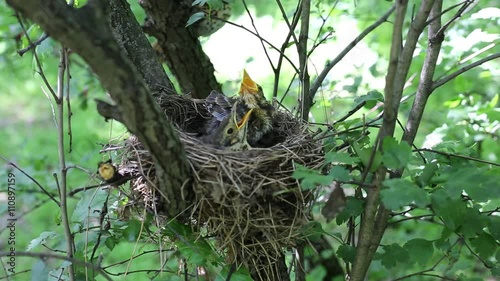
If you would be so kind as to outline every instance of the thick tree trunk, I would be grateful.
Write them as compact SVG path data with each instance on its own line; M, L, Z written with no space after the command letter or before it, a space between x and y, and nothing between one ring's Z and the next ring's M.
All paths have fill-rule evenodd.
M192 1L188 0L172 0L168 1L160 0L145 0L140 3L148 16L144 28L147 33L158 39L158 45L165 57L168 67L177 79L183 93L188 94L195 98L205 98L213 90L221 91L221 88L214 75L214 68L208 57L203 51L197 36L192 28L186 26L187 21L193 13Z

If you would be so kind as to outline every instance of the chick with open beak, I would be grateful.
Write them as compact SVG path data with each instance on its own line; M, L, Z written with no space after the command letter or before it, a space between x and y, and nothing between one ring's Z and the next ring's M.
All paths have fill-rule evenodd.
M250 116L248 132L248 142L254 146L264 135L272 130L272 116L274 111L274 107L266 99L263 92L262 87L252 80L245 69L243 75L243 79L241 83L239 94L244 106L249 109L253 109L252 116Z
M218 128L208 135L201 138L202 141L220 148L237 151L252 149L247 140L248 126L250 117L254 109L249 109L240 119L239 117L237 108L239 105L239 100L233 104L232 109L228 118L224 119Z

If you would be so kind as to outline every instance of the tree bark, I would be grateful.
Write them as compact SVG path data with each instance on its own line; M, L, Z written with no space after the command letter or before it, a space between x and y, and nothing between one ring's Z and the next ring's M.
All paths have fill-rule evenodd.
M150 92L147 85L136 68L128 58L113 36L108 21L109 6L102 1L90 1L83 8L77 9L68 6L66 2L61 0L8 0L7 3L23 15L37 23L52 37L71 49L82 57L88 63L99 78L102 84L116 103L125 125L144 145L150 152L155 163L160 190L167 196L166 210L170 216L174 216L182 212L188 204L181 195L190 193L186 190L181 193L181 188L190 178L190 168L182 144L173 127L159 107Z
M169 94L174 94L175 90L173 84L167 76L164 69L151 45L144 34L142 29L131 10L129 4L124 0L110 0L110 24L115 38L125 51L128 57L136 67L139 72L153 94L160 92L165 92Z
M203 50L194 29L186 26L187 21L193 13L192 1L188 0L173 0L169 1L159 0L145 0L140 3L148 16L143 29L150 35L158 39L158 45L165 56L166 62L170 70L177 79L183 93L188 94L195 98L205 98L213 90L221 91L221 87L214 75L215 70L210 60Z

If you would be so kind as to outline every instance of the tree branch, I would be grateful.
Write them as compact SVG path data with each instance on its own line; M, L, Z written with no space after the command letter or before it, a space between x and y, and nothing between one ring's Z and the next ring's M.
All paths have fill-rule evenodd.
M192 0L174 0L170 1L158 0L145 0L139 2L147 14L147 18L144 27L145 32L158 39L157 43L162 52L165 56L166 62L170 70L176 78L180 86L183 93L188 93L195 98L205 98L209 94L211 90L221 91L221 86L217 81L214 74L215 70L213 65L208 57L204 52L198 39L196 32L190 27L186 27L186 23L193 12Z
M282 14L282 16L289 29L289 31L279 51L280 55L275 69L274 70L274 75L275 75L274 79L273 94L273 98L276 98L278 94L279 81L280 77L281 68L283 61L284 57L284 53L288 46L291 38L293 37L293 42L298 46L298 40L295 35L295 29L298 23L300 18L301 8L300 2L297 3L297 8L296 8L291 24L289 21L285 11L282 4L280 0L275 0Z
M430 152L446 156L451 158L451 157L463 159L476 162L490 165L500 167L500 163L497 163L472 157L467 156L463 155L448 153L430 149L423 148L421 149L414 150L420 152L426 151L424 152Z
M17 52L19 56L23 56L24 54L32 49L36 48L39 45L46 39L49 37L46 33L43 33L36 41L32 42L26 47L17 51Z
M486 62L496 59L500 57L500 53L496 53L491 55L490 55L480 60L469 65L463 67L453 73L434 82L431 89L433 91L439 87L440 87L446 83L467 71L471 69L481 65Z
M7 0L8 4L28 18L39 24L48 34L70 48L77 53L89 64L122 112L128 112L122 116L125 125L141 142L150 152L154 161L159 182L158 186L163 194L167 194L167 213L172 216L181 213L188 204L179 189L190 179L190 168L182 145L173 127L150 94L146 84L137 71L113 37L106 16L106 5L99 1L90 1L83 8L77 9L69 7L64 0Z
M358 244L356 250L356 254L351 273L351 280L356 281L363 281L371 261L370 253L374 253L378 247L378 243L373 245L372 237L374 234L376 214L379 201L380 187L385 176L385 172L383 169L375 175L374 187L368 189L365 208L362 218L359 233ZM386 108L383 115L384 123L387 118L386 114L395 115L390 117L396 119L396 115L391 109L387 109L387 103L392 103L393 97L394 81L396 78L396 72L401 51L402 36L402 32L408 1L406 0L396 1L396 16L393 29L392 40L388 70L386 77L385 94L385 98ZM383 127L378 133L377 144L383 135ZM368 170L368 166L366 171L364 177L366 177Z
M409 29L404 46L398 59L391 92L386 92L386 98L384 110L384 121L382 135L382 140L387 136L392 136L394 133L397 115L399 110L400 102L406 80L412 60L415 48L421 33L422 33L426 25L426 19L427 19L434 2L434 0L422 0L419 10Z
M328 73L330 72L332 68L346 56L361 40L383 23L387 21L388 17L395 11L396 5L393 5L385 14L374 23L368 27L362 32L352 41L351 41L347 47L330 62L329 62L316 79L313 84L310 91L311 96L313 99L318 90L321 86Z
M442 43L444 40L444 33L440 33L441 27L441 18L436 16L441 15L442 5L442 0L436 0L436 1L430 13L429 17L436 17L436 19L430 23L428 31L428 47L422 69L415 99L412 105L402 140L407 142L408 144L412 145L418 130L428 98L432 92L433 77L434 75L437 61L441 48Z
M310 79L307 66L308 60L307 42L309 38L309 28L310 6L311 3L310 0L301 0L301 14L300 16L301 26L297 48L299 59L299 79L302 83L302 89L301 98L302 102L301 107L301 118L306 121L308 120L310 109L313 103L313 98L310 94Z
M167 76L156 54L131 10L129 4L123 0L112 0L108 2L110 6L110 25L113 30L113 34L115 38L125 51L128 57L136 67L139 72L153 94L160 92L166 92L170 94L175 93L174 86Z
M105 272L103 270L100 266L97 266L91 263L84 262L80 260L72 258L67 257L62 255L58 255L50 253L40 253L30 252L16 251L15 254L20 257L27 257L38 258L42 260L45 260L51 258L61 260L65 260L75 264L82 265L85 267L92 269L96 271L103 276L103 278L109 281L113 281L109 275ZM0 257L7 257L11 254L8 252L0 252Z
M383 123L376 143L381 151L382 141L387 137L392 137L394 133L402 94L404 86L412 60L414 51L419 37L426 25L426 21L433 6L435 0L426 0L422 1L418 12L409 29L403 49L399 51L400 45L402 41L402 30L407 1L397 1L397 10L395 27L394 28L389 69L386 79L385 96L385 103ZM380 189L387 172L385 167L381 167L376 173L375 180L375 187L370 189L367 196L367 201L359 235L360 239L357 250L355 262L353 266L353 275L351 280L362 280L366 274L368 268L381 240L386 228L388 219L390 218L390 211L385 208L383 204L379 204Z
M378 144L380 151L382 142L387 137L392 137L394 133L402 94L404 86L412 60L414 51L419 37L426 25L425 24L435 0L423 0L417 14L411 25L407 35L405 44L401 52L397 58L397 67L395 67L396 72L391 74L393 79L386 80L385 104L384 113L383 124L379 133ZM376 186L367 197L367 206L365 207L366 213L369 210L373 211L372 203L379 204L376 212L375 220L371 221L366 219L364 225L366 230L371 230L371 237L364 237L369 239L368 243L364 242L366 250L365 262L356 268L356 272L360 272L364 275L356 275L360 278L365 276L371 260L376 251L384 233L390 216L390 211L386 209L384 205L379 203L381 185L385 178L387 170L384 166L377 171L376 178ZM403 38L398 34L394 34L393 43L392 47L399 48L398 43ZM395 57L392 56L394 49L391 49L391 59ZM395 31L402 27L395 27ZM363 225L360 231L363 234ZM388 86L387 83L394 83ZM402 4L406 6L407 2ZM373 200L371 197L377 197Z
M6 162L6 164L11 166L18 170L20 172L33 182L33 183L39 187L42 192L46 195L59 207L61 206L59 200L58 202L54 195L49 192L34 178L18 166L14 163L10 161L6 158L1 155L0 154L0 159L1 159Z
M58 151L61 181L57 183L61 205L60 206L62 226L63 225L66 246L66 256L69 258L73 258L74 254L74 244L73 235L71 231L67 199L67 170L65 154L64 121L64 78L67 66L68 66L67 57L67 49L65 46L61 46L60 53L60 57L58 70L57 91L58 99L55 101L57 105L57 135ZM75 273L73 263L68 268L69 280L74 281L75 279ZM57 181L56 173L53 174Z

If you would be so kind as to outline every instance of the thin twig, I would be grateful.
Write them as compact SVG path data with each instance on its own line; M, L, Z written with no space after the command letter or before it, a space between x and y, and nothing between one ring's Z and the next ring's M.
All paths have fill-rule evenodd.
M493 267L490 264L483 259L475 252L474 252L466 242L464 237L463 236L459 236L463 239L463 243L472 255L476 257L486 268L490 269ZM498 247L498 244L497 245Z
M452 18L438 30L434 36L437 37L444 37L444 33L452 23L460 17L462 16L462 15L465 11L474 1L474 0L470 1L465 1L462 6Z
M21 251L16 251L16 256L21 257L26 257L39 258L45 260L51 258L55 259L68 261L72 263L72 264L76 264L81 265L87 268L90 268L96 271L104 277L107 281L113 281L111 278L102 268L91 263L87 263L75 258L70 258L66 256L49 253L40 253ZM0 252L0 257L6 257L11 254L8 252Z
M57 101L58 98L55 92L50 84L47 79L41 66L41 62L40 61L37 53L35 49L33 49L33 54L38 68L38 72L40 75L46 86L50 92L53 98ZM26 29L18 12L15 13L15 14L18 21L24 34L25 34L26 38L30 45L33 45L33 42L32 42Z
M459 158L486 164L495 166L500 167L500 164L480 159L467 156L449 153L439 151L430 149L422 148L423 149L414 150L414 152L417 151L431 152L449 157Z
M8 281L12 280L10 278L14 277L14 276L29 272L31 271L31 269L27 269L22 271L21 271L10 274L5 273L7 274L5 276L1 276L0 279L0 280L7 279L7 281ZM6 270L3 272L7 272Z
M322 44L331 37L330 36L334 33L330 30L326 36L324 36L318 43L318 38L319 38L327 21L330 17L333 12L336 8L338 3L339 3L339 0L336 0L334 4L332 5L328 14L324 19L322 15L320 15L322 22L315 39L314 40L311 48L308 53L308 57L309 56L313 53L316 48Z
M439 260L435 262L433 266L425 270L424 270L410 274L391 280L393 281L397 281L406 279L411 277L416 276L427 274L428 274L428 272L432 271L447 257L448 257L449 252L457 245L460 240L461 239L457 239L447 250L445 254L443 254Z
M301 118L306 121L308 120L310 109L313 104L314 97L310 94L310 79L307 65L308 59L307 42L309 38L309 30L310 8L311 0L301 0L301 10L302 10L300 18L301 22L301 27L299 37L299 41L297 46L297 50L299 58L299 62L300 72L299 79L302 83L301 100Z
M276 66L274 75L273 98L277 98L281 68L284 56L283 55L289 44L290 38L294 37L294 43L297 44L298 40L295 35L295 29L299 21L301 10L300 0L297 4L296 10L291 24L289 22L283 7L280 0L276 0L279 8L286 23L289 28L289 31L280 49L280 55ZM288 93L285 92L284 96Z
M35 179L18 166L4 157L0 155L0 159L4 160L7 164L13 167L19 171L27 177L41 189L43 193L47 195L52 201L56 203L59 208L60 206L60 202L50 193Z
M90 257L90 259L91 263L94 259L96 252L100 245L101 239L104 232L103 230L105 226L104 220L108 214L108 202L110 194L109 192L108 192L105 200L102 206L99 216L99 229L97 232L97 238ZM86 231L87 235L88 231Z
M311 88L310 93L313 99L322 84L327 75L335 65L343 59L362 39L367 35L374 30L383 23L387 21L388 17L394 12L396 5L393 5L385 14L374 23L368 27L362 32L352 41L348 45L343 51L329 63L327 65L319 75L314 82Z
M344 121L358 111L366 104L366 101L362 101L364 102L359 103L356 107L352 109L345 115L339 119L334 122L331 126L333 126L339 123Z
M24 54L32 49L36 48L39 45L46 39L49 37L46 33L43 33L38 39L30 44L26 47L17 51L18 55L22 57Z
M296 78L296 77L298 74L299 73L294 73L293 77L292 77L288 86L281 98L279 102L277 102L281 105L282 105L284 100L288 95L288 93L289 93L292 86L293 82ZM286 109L289 111L291 110Z
M26 210L20 214L17 214L16 219L19 220L25 216L33 212L40 207L50 200L51 199L46 198L44 199L42 199L39 201L33 206L33 205L27 210ZM4 228L0 230L0 234L1 234L5 231L10 229L6 227L4 227Z
M171 252L175 250L172 248L168 249L160 250L150 250L144 251L141 253L137 254L131 258L134 259L144 255L153 253L154 254L161 254L164 252ZM104 270L119 265L124 264L130 261L130 260L128 257L127 259L117 262L113 263L103 267Z
M430 16L426 23L426 25L428 25L433 21L437 19L443 17L441 16L452 10L464 4L464 3L469 1L470 0L466 0L451 6L445 9L440 13L438 15Z
M443 85L453 79L465 72L486 62L496 59L500 57L500 53L497 53L490 55L480 60L469 65L463 67L451 74L436 81L432 84L432 91Z
M61 206L60 205L61 215L61 219L66 240L66 252L68 258L73 258L74 251L73 246L73 235L71 232L69 221L69 214L67 202L67 172L65 156L64 125L64 88L65 74L67 66L66 57L67 59L67 48L61 45L59 66L58 70L57 93L58 95L56 100L57 108L57 118L58 126L57 130L58 150L60 168L61 180L57 183L61 185L59 191ZM69 280L74 281L75 279L74 267L71 263L68 267Z
M435 214L424 214L426 215L413 216L409 217L405 217L401 219L394 221L389 222L390 225L395 224L410 220L419 220L423 218L427 218L429 217L431 218L435 216Z
M66 70L66 103L68 112L67 113L68 138L69 138L68 150L68 154L72 152L73 141L72 128L72 124L71 119L73 114L71 109L70 92L70 82L71 78L70 65L69 55L67 49L64 53L65 59L67 65Z
M295 66L294 62L287 56L282 51L267 40L265 38L261 37L256 33L253 31L242 25L240 25L224 19L216 17L213 17L226 23L242 29L250 33L258 38L264 42L281 55L287 60L297 73L299 73L299 69Z
M256 26L252 15L248 8L247 4L245 0L242 0L242 2L246 11L248 16L249 16L251 23L254 29L256 34L259 39L265 54L268 60L270 65L273 70L275 69L274 65L269 55L266 47L265 47L263 38L260 35Z

